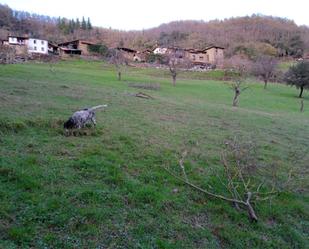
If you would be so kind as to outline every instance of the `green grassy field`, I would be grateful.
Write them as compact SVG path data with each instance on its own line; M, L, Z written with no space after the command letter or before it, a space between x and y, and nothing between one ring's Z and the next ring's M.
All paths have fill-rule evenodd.
M203 80L203 73L194 73L192 80L186 73L173 88L166 73L160 70L128 68L124 73L122 82L117 81L115 72L108 65L96 62L70 61L52 65L42 63L0 66L0 248L208 248L308 248L309 219L308 212L309 208L308 201L309 95L305 92L303 113L299 112L298 90L279 84L270 84L266 91L261 83L247 82L248 88L240 97L239 108L231 108L233 92L227 82ZM220 154L224 148L224 142L235 137L241 142L253 141L257 147L257 160L271 170L276 166L280 173L279 182L286 181L288 172L292 169L294 173L292 188L283 190L270 201L258 202L255 207L259 220L256 224L250 222L245 211L239 212L228 203L208 197L184 185L163 170L162 166L178 169L178 160L185 146L197 144L185 160L189 178L196 184L207 189L210 184L217 193L227 194L213 172L221 168ZM85 129L85 134L81 136L64 136L62 122L78 109L99 104L109 104L108 109L97 113L97 129ZM156 91L134 89L127 85L133 83L160 83L161 89ZM133 97L139 91L144 91L155 98L150 100Z

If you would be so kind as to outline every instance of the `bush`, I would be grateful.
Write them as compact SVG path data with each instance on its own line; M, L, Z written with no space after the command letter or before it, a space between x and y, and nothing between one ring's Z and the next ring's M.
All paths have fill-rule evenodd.
M106 45L102 44L97 44L93 45L89 45L89 47L88 47L90 52L101 55L102 56L106 57L108 54L108 47Z
M151 63L155 63L164 64L166 63L166 59L164 55L159 54L155 54L152 53L148 54L146 58L146 62Z

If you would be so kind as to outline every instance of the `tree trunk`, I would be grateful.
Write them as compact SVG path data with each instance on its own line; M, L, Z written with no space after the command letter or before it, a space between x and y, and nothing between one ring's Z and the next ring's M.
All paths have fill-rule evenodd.
M267 89L267 84L268 82L265 78L264 83L264 89Z
M118 80L121 81L121 73L122 72L118 71Z
M173 75L172 78L172 82L173 86L176 86L176 75Z
M302 99L300 103L300 112L303 112L304 110L304 100Z
M238 104L238 98L240 94L240 90L237 88L235 88L235 93L233 101L233 105L235 108Z
M300 91L299 98L302 98L303 91L304 89L302 85L300 88Z

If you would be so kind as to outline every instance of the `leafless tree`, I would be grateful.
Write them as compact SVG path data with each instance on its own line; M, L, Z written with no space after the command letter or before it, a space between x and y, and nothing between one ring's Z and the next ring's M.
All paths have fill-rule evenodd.
M176 49L171 49L165 57L166 57L166 63L168 66L170 74L172 78L172 85L175 86L176 86L176 84L177 76L180 70L189 68L191 66L191 62L186 58L185 57L184 50L175 48Z
M266 90L268 81L273 77L278 63L278 61L275 57L266 55L265 55L258 57L254 64L253 65L252 71L254 75L255 75L262 78L264 82L264 90L265 88Z
M252 62L247 59L243 58L239 56L234 56L225 61L225 68L233 71L234 73L234 78L235 82L233 83L231 88L234 92L234 95L232 105L236 107L237 105L238 107L239 97L242 92L248 88L249 87L242 87L244 80L247 78L248 74L252 69Z
M115 68L117 72L118 80L121 81L122 77L123 68L129 63L121 51L117 49L110 49L108 53L108 61L115 66Z

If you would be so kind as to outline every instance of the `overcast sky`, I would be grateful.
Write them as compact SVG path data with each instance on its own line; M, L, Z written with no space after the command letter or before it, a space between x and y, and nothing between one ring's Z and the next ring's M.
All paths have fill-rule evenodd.
M283 0L218 0L214 1L204 0L177 0L173 1L169 0L155 0L151 1L147 0L83 0L4 0L0 0L0 4L7 4L12 8L18 10L22 10L30 12L58 17L59 16L70 18L83 17L81 16L90 17L93 25L102 27L126 30L151 28L167 22L178 20L202 20L207 21L215 19L222 19L230 17L250 15L255 13L282 17L294 20L299 25L309 25L309 15L308 8L309 4L308 0L295 0L291 1Z

